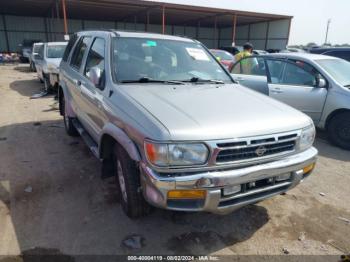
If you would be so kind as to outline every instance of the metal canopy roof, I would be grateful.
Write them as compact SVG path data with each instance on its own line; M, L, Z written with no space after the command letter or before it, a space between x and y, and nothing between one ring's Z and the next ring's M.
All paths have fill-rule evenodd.
M78 19L112 21L128 22L147 23L147 12L149 16L149 23L154 24L162 24L162 8L165 7L166 17L166 24L194 26L199 25L212 27L216 19L217 27L232 27L232 16L237 14L237 25L241 25L273 20L286 19L291 19L291 16L248 12L244 11L212 8L149 1L135 0L66 0L66 7L68 19ZM60 16L62 17L62 8L60 0L13 0L9 1L2 1L0 13L15 15L49 17L54 13L51 11L58 7Z

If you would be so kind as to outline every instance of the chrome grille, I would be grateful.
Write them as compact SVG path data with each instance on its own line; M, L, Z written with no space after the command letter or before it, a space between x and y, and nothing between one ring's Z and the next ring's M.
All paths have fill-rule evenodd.
M240 161L245 160L253 160L281 154L291 152L295 150L297 134L290 134L274 137L267 137L256 139L251 140L230 142L220 143L217 144L219 151L216 158L216 163L220 163Z

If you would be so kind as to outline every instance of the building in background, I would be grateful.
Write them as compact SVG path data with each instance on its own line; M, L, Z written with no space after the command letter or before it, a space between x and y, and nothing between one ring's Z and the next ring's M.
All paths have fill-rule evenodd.
M114 29L143 31L185 36L197 39L203 43L209 48L217 48L222 46L241 45L248 41L252 43L256 49L284 49L288 43L291 21L292 17L274 14L258 13L234 10L234 5L226 7L229 9L222 9L136 0L14 0L1 2L0 17L0 52L18 52L18 47L23 41L32 39L44 41L63 41L65 33L70 34L80 30L97 29Z

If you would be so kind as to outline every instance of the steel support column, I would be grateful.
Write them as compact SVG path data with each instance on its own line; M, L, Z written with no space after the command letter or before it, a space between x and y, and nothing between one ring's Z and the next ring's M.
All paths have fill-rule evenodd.
M214 48L217 48L217 16L215 16L214 21Z
M7 52L10 52L10 48L9 44L8 33L6 23L5 15L3 13L2 18L4 28L4 32L5 36L6 46Z
M146 17L146 24L145 28L146 26L145 30L147 33L149 29L150 17L150 12L151 11L147 10Z
M232 44L236 45L235 41L236 39L236 29L237 19L237 15L235 15L237 14L233 15L233 19L232 30Z
M265 37L265 51L267 49L269 36L269 32L270 22L267 22L266 39Z
M67 17L66 12L66 4L65 0L62 0L63 17L64 21L64 27L65 35L69 34L68 33Z
M162 11L162 34L165 34L165 7L163 4Z

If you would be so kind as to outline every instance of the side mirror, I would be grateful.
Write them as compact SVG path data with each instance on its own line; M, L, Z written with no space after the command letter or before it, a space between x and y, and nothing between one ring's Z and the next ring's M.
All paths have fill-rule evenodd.
M327 82L326 81L323 77L319 76L316 78L316 86L320 88L325 88L327 86Z
M100 68L96 67L92 67L89 71L88 74L90 81L94 84L96 88L102 89L104 85L103 80L104 73Z

